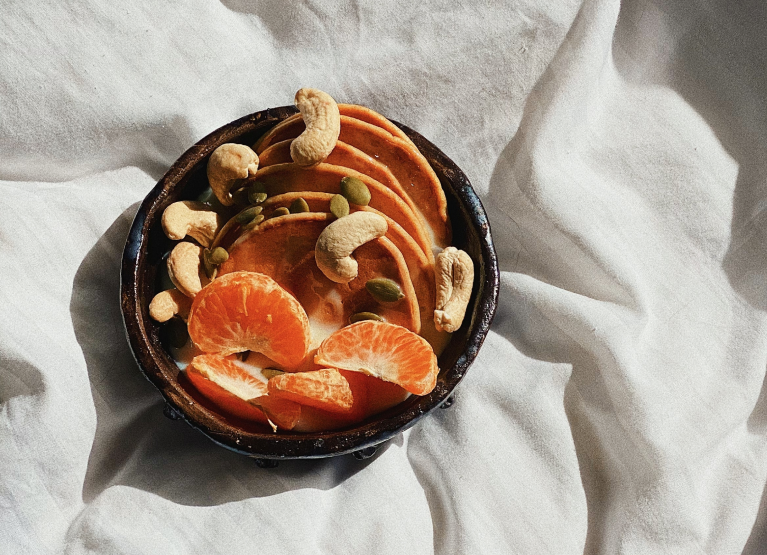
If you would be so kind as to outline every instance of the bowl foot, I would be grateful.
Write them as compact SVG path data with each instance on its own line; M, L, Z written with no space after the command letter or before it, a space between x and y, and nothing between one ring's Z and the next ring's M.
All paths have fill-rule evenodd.
M376 446L370 446L354 452L353 455L357 460L364 460L369 458L373 456L376 452L378 447Z

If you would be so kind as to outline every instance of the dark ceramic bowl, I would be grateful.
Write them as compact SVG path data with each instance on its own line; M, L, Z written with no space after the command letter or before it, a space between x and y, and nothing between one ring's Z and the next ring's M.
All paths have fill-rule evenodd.
M232 122L213 132L185 152L146 197L138 211L127 239L122 262L121 302L124 321L131 348L142 372L158 389L166 401L165 414L171 418L182 418L218 444L240 453L256 458L262 465L272 465L278 459L317 458L353 453L360 459L375 453L376 446L412 426L435 408L452 404L451 394L464 376L483 342L496 309L499 284L498 266L487 217L482 205L462 171L434 145L407 127L400 125L432 165L445 191L454 234L453 244L469 253L475 263L475 279L472 296L463 326L454 333L448 346L439 358L440 373L434 391L423 397L412 396L403 403L348 429L323 433L271 432L247 423L233 421L219 414L190 388L185 388L183 375L161 342L162 326L149 317L148 305L155 293L158 270L172 244L163 234L160 221L165 207L178 200L193 199L207 187L206 166L209 155L222 143L235 142L250 145L272 126L297 112L294 107L281 107L255 113Z

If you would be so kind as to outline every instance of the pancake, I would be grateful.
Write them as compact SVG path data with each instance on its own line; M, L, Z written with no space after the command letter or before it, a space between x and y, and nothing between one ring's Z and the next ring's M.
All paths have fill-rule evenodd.
M377 181L352 169L323 163L311 168L302 168L295 163L273 165L258 170L253 180L263 183L269 197L289 192L306 191L313 191L337 194L340 193L340 182L343 177L348 176L356 177L365 183L371 194L369 206L386 214L400 225L418 244L427 256L433 256L432 246L426 231L419 218L398 195Z
M409 207L414 213L418 213L418 209L392 173L388 168L370 156L356 148L339 140L334 149L324 162L328 164L349 168L368 176L395 192ZM293 139L287 139L272 145L262 152L259 164L260 168L283 163L292 163L290 152L290 145Z
M324 228L335 219L331 214L307 212L271 218L243 235L228 246L229 258L219 269L219 276L236 271L250 271L266 274L296 297L309 316L313 348L333 332L348 324L351 314L365 311L374 312L392 323L403 326L417 334L421 330L420 313L416 295L404 257L389 239L382 237L366 243L355 250L353 255L358 263L358 276L347 284L335 283L326 278L314 261L314 250L317 239ZM400 285L405 297L396 303L377 303L365 289L365 283L376 276L392 279Z
M379 214L386 219L389 226L386 235L399 250L402 254L408 269L418 302L421 325L420 335L428 341L438 355L442 352L450 337L449 333L437 331L433 321L433 312L435 308L435 281L433 261L428 259L420 248L401 226L386 215L370 207L351 205L351 211L363 210ZM289 207L293 201L302 197L307 203L311 212L328 212L330 199L333 195L329 193L313 192L294 192L270 197L262 204L265 213L269 213L279 207Z
M413 144L400 138L377 126L352 117L341 115L341 126L339 140L358 149L387 167L398 181L401 189L409 196L417 208L416 213L421 216L429 228L431 241L440 249L450 245L451 233L445 195L438 178L428 162ZM299 114L283 121L268 132L253 147L259 155L272 145L298 136L305 128L303 121Z

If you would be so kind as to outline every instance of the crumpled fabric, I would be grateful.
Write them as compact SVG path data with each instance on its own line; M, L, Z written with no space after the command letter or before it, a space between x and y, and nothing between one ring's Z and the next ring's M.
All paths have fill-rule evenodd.
M0 21L0 550L1 554L300 553L759 554L767 552L767 387L767 240L767 40L763 2L626 0L446 2L208 1L136 2L9 2ZM364 462L349 456L317 461L290 461L268 471L216 445L187 425L164 418L160 394L142 376L127 345L119 305L119 267L126 235L141 200L180 154L216 127L257 110L289 104L300 86L318 87L343 102L364 104L415 129L436 144L466 172L487 208L500 261L502 288L491 332L449 409L437 411Z

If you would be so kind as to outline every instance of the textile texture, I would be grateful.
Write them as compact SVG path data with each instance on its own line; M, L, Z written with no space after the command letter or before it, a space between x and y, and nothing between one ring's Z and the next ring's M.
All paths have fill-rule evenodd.
M203 0L91 2L5 2L0 20L0 486L0 554L302 553L309 554L767 554L767 211L767 5L753 0L556 0L373 2ZM436 412L362 462L349 456L317 461L291 461L269 471L218 446L189 426L163 418L161 396L141 374L127 346L119 304L119 267L126 236L138 205L178 156L213 129L253 111L289 104L304 85L323 89L340 102L363 104L422 133L464 169L488 211L501 268L500 303L490 334L449 409Z

